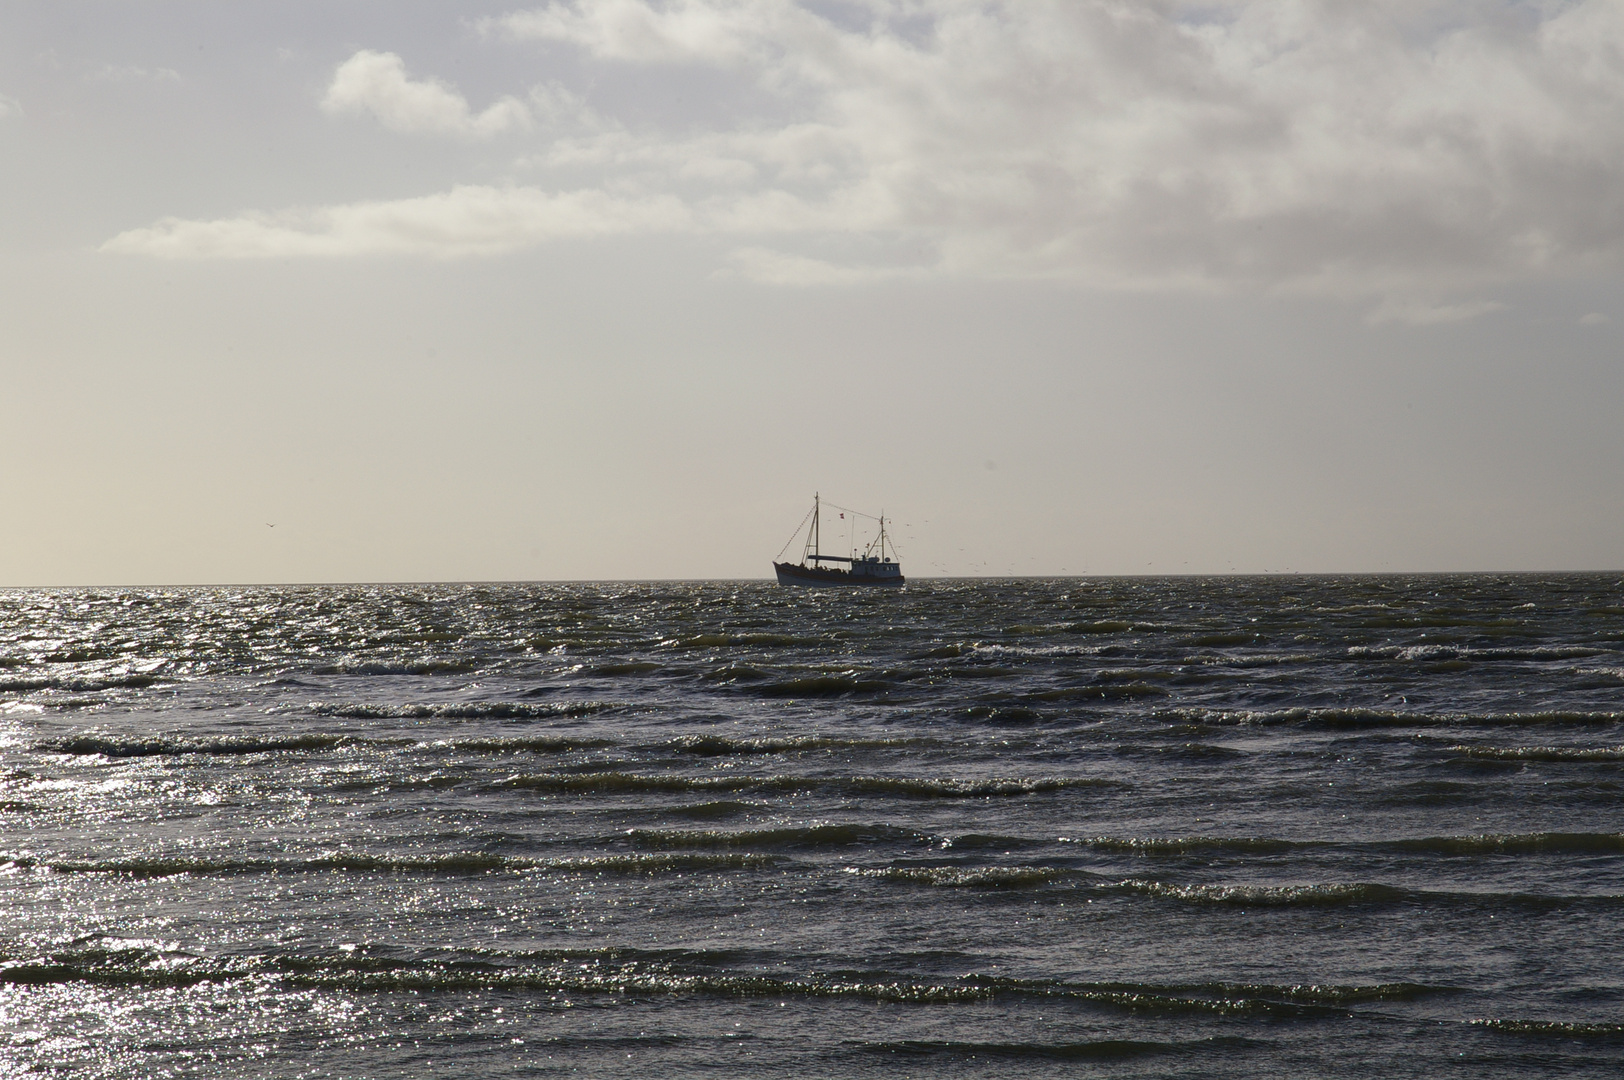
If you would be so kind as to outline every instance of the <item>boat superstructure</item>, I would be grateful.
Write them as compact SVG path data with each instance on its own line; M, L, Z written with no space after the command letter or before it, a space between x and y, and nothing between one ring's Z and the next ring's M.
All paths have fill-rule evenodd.
M869 519L878 522L878 534L859 554L853 546L848 555L823 555L820 550L821 496L815 494L813 507L789 543L793 543L804 527L806 535L801 561L797 563L773 561L778 584L800 586L902 586L906 582L886 533L886 520L883 513L877 517L831 505L839 514ZM845 569L824 564L845 564Z

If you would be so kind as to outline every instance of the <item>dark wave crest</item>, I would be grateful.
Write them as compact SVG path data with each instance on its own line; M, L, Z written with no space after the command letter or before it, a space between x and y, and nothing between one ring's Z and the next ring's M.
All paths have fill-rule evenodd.
M1512 761L1565 762L1598 762L1605 763L1624 762L1624 746L1600 747L1532 746L1506 747L1457 745L1449 748L1451 752L1458 753L1474 759Z
M1156 838L1098 836L1081 838L1059 837L1060 842L1077 844L1105 853L1171 857L1202 855L1256 855L1281 854L1307 847L1326 846L1317 842L1297 842L1264 837L1213 837L1207 836Z
M1560 1021L1473 1019L1470 1024L1508 1034L1546 1038L1624 1041L1624 1023Z
M500 782L505 786L561 793L605 792L735 793L740 792L782 793L828 791L857 795L954 799L1028 795L1102 783L1094 780L1055 777L966 779L869 776L835 777L774 775L768 776L692 776L614 772L515 775Z
M129 674L93 674L75 675L69 674L26 677L16 677L0 679L0 693L28 693L42 691L64 691L90 693L116 689L135 688L148 688L164 680L159 675L151 673L133 673Z
M1125 879L1105 888L1154 897L1178 900L1189 903L1260 907L1311 907L1393 902L1411 898L1414 894L1409 891L1379 884L1361 883L1338 883L1270 886L1234 884L1175 884L1143 879Z
M756 854L623 854L543 859L460 852L433 856L407 857L373 856L355 853L329 854L300 859L267 859L179 856L128 857L97 860L49 859L18 855L0 865L9 869L30 869L63 874L109 874L144 879L197 875L347 873L468 876L497 872L644 874L766 868L779 863L775 856Z
M1086 876L1084 872L1062 867L1033 866L909 866L878 868L846 867L846 874L940 887L1002 889L1034 888L1070 878Z
M883 842L921 845L929 843L932 837L913 830L880 824L822 824L817 825L735 830L680 830L654 829L632 830L625 834L625 839L636 847L657 850L690 849L730 849L745 848L770 851L833 849Z
M401 704L311 702L306 711L312 715L356 719L541 719L591 715L625 707L616 703L599 701L583 701L540 703L493 701L489 702L423 703Z
M1193 1054L1256 1045L1255 1041L1231 1037L1184 1042L1173 1042L1113 1039L1065 1043L1010 1043L966 1042L947 1040L907 1040L864 1044L862 1049L873 1053L906 1058L944 1058L968 1061L1120 1061L1152 1056Z
M1297 707L1281 709L1172 709L1159 711L1155 718L1171 723L1223 726L1283 726L1340 730L1479 726L1488 727L1596 726L1624 723L1624 712L1608 711L1558 710L1525 712L1439 712L1401 711L1365 708L1316 708Z
M211 735L126 736L96 733L80 735L40 744L40 749L47 752L78 755L99 755L116 758L158 757L193 754L210 755L228 755L325 750L353 744L358 740L334 734L309 734L241 736Z
M1624 853L1624 833L1567 833L1545 832L1528 834L1491 834L1431 837L1382 841L1368 846L1390 852L1432 854L1451 856L1557 854Z
M667 745L677 752L701 756L781 754L820 750L851 750L903 748L920 745L924 739L861 739L820 736L758 737L730 737L714 735L695 735L676 738Z
M1405 1000L1450 989L1404 984L1364 987L1316 987L1221 984L1177 986L1150 984L1070 984L1046 980L968 978L927 982L878 971L833 972L819 977L796 978L724 971L691 971L681 956L640 958L617 950L505 956L481 953L462 959L410 960L358 951L306 954L206 956L147 943L92 939L37 956L0 958L0 984L95 984L170 987L268 977L290 985L360 992L491 990L519 992L760 998L835 998L923 1005L961 1003L1009 997L1063 1000L1117 1011L1304 1019L1346 1014L1347 1007L1367 1001Z

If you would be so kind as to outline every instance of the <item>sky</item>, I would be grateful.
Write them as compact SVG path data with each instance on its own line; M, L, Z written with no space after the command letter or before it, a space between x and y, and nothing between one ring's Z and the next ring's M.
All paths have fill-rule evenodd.
M0 25L0 586L764 577L814 496L888 517L908 576L1620 569L1624 553L1624 0L1140 0L540 0L531 4L394 0L8 0Z

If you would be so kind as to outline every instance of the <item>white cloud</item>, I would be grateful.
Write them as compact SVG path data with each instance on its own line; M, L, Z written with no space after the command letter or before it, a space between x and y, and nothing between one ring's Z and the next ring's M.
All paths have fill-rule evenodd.
M1610 318L1606 314L1598 312L1590 312L1583 316L1578 320L1581 325L1604 325L1610 322Z
M799 21L806 18L794 4L772 1L752 3L681 0L664 4L651 4L638 0L593 0L589 5L553 4L543 8L481 21L487 31L498 30L518 39L552 40L573 43L601 57L642 62L693 61L704 63L733 62L767 57L784 28L784 20Z
M713 69L754 106L672 121L608 119L527 159L573 195L526 189L525 202L636 190L640 205L682 206L683 227L741 237L735 268L770 280L807 281L881 272L809 259L801 243L846 235L899 243L913 255L886 273L1049 276L1131 287L1245 287L1433 297L1521 278L1617 264L1624 253L1624 2L1613 0L1517 5L1499 0L1388 0L1356 5L1327 0L860 0L838 7L784 0L576 0L486 21L487 32L579 50L591 81L693 69ZM334 111L369 111L394 129L476 133L516 126L525 106L473 115L460 95L436 82L412 82L392 53L360 52L338 69L324 106ZM1482 303L1383 304L1371 317L1408 322L1452 321L1484 314ZM444 229L409 250L490 250L477 225L471 244ZM597 206L615 216L626 203L606 194ZM141 234L210 226L171 221ZM675 215L659 214L641 227L667 230ZM388 250L404 250L384 233L367 232Z
M0 121L13 116L21 116L23 112L21 103L15 99L0 93Z
M691 226L691 214L681 202L668 196L622 198L591 190L551 194L532 189L461 186L442 194L410 199L357 203L276 214L251 213L210 222L167 218L152 226L123 232L103 245L101 251L173 258L263 258L384 254L422 254L438 256L491 255L562 238L658 231L679 231Z
M478 114L472 112L464 96L436 80L414 81L407 77L404 61L396 54L361 50L337 67L321 106L331 114L369 113L388 129L400 132L484 136L530 127L531 114L524 104L514 97L503 97Z

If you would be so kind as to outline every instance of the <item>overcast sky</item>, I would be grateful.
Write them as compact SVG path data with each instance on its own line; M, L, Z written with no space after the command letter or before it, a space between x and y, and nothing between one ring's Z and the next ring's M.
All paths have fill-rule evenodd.
M542 2L9 0L0 24L0 584L762 577L813 496L891 516L909 575L1624 568L1624 303L1624 0L1372 0L1368 3L1217 0L557 0Z

